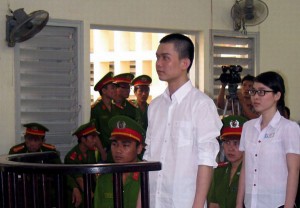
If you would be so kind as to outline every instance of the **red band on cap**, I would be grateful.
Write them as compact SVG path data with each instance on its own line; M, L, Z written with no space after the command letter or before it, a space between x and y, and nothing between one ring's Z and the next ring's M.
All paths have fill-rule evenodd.
M27 128L26 130L26 134L30 134L34 135L45 136L45 131L41 130L39 130Z
M134 86L141 85L150 85L150 82L148 81L149 82L145 81L136 81L134 84Z
M101 81L101 84L100 82L96 89L97 90L103 89L102 88L102 87L111 82L113 82L113 78L111 77L107 77L107 78Z
M116 136L120 135L121 136L125 136L133 139L138 141L139 142L143 141L142 140L142 135L138 132L134 130L127 128L115 128L111 134L111 136Z
M122 82L130 84L131 83L131 79L121 78L116 78L115 77L114 82L119 83L117 82Z
M87 128L82 131L77 133L77 137L81 137L89 134L93 132L96 132L96 128L94 126L92 127Z
M232 135L241 135L242 129L242 127L235 128L225 127L224 129L223 127L222 134L221 136Z

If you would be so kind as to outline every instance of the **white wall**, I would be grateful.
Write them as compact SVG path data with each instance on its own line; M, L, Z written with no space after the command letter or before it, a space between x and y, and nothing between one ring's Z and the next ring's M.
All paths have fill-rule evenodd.
M0 154L7 154L9 147L15 144L14 131L15 127L14 102L14 49L7 47L5 40L5 15L8 14L8 2L12 11L23 7L27 13L41 9L48 11L50 14L50 18L83 21L84 31L84 60L86 95L87 104L84 108L84 119L88 121L89 111L89 87L88 83L89 71L89 29L91 24L148 28L178 30L187 30L200 31L203 36L201 40L204 44L202 50L203 54L200 65L203 72L199 74L206 77L199 80L206 80L199 85L204 87L205 91L209 93L211 88L209 68L209 30L213 29L232 30L232 24L230 16L230 10L235 0L190 0L186 1L178 0L91 0L84 1L80 0L4 0L0 0L0 25L2 25L2 30L0 30L0 130L1 134L0 143ZM248 31L260 31L260 63L259 68L260 72L270 70L277 70L284 76L287 86L287 105L291 108L292 118L296 120L300 120L300 110L298 106L300 99L297 93L299 86L297 80L300 75L299 69L300 63L300 41L296 39L300 31L299 15L300 7L300 1L296 0L287 0L283 1L275 0L265 0L269 7L270 12L268 19L259 26L248 28Z

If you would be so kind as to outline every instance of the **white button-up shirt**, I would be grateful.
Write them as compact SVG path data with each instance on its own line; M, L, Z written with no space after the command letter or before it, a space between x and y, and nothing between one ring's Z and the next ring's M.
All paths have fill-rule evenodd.
M192 86L189 80L170 97L168 89L161 95L151 102L148 111L148 126L146 140L146 150L143 158L149 161L160 161L162 164L162 171L150 172L149 176L150 194L150 207L161 208L188 208L192 207L196 190L196 182L198 165L217 166L216 160L216 156L219 150L219 145L216 138L220 133L220 129L222 125L214 103L209 97Z
M261 117L249 121L244 124L240 144L240 150L245 152L245 204L247 208L260 208L258 207L271 208L278 207L285 204L286 189L288 172L287 167L286 154L291 153L300 154L300 129L297 123L286 119L277 111L267 127L265 127L262 131L260 125L263 117Z

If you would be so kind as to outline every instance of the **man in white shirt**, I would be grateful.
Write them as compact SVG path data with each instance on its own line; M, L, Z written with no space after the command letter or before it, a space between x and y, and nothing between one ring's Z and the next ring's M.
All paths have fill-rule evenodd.
M213 169L217 166L216 157L219 150L219 145L216 138L220 133L222 125L214 103L209 97L194 87L188 77L189 70L193 62L194 54L194 46L191 40L187 37L181 34L169 34L162 39L156 53L157 58L156 67L159 79L168 83L168 87L165 92L151 102L148 111L148 126L146 138L146 151L144 155L144 160L155 161L161 161L163 170L149 173L150 195L150 207L161 208L189 208L204 207L206 202L207 193L210 185Z

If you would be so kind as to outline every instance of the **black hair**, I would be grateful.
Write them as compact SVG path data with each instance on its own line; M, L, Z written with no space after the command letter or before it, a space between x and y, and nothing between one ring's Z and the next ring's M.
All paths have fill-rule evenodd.
M277 108L281 114L282 115L284 115L285 103L284 96L285 98L285 88L284 81L282 77L282 76L275 72L271 71L267 72L266 72L259 74L256 78L255 76L254 82L258 82L263 84L263 85L267 86L274 91L274 93L280 92L281 94L280 98L277 103Z
M144 86L148 87L149 91L150 89L151 88L147 85L137 85L139 86L134 86L134 94L139 88L140 90L140 86Z
M106 89L107 89L109 84L113 84L115 83L110 83L112 82L105 84L99 91L100 95L102 96L103 95L103 91L101 90Z
M249 81L254 82L255 77L249 74L248 74L242 78L241 83L243 83L245 81Z
M285 117L288 119L290 119L290 110L286 105L285 108L284 107L285 110L285 114L286 112Z
M187 69L187 73L189 73L191 67L194 59L194 45L190 38L182 34L178 33L175 33L167 35L160 40L160 43L173 43L174 45L175 50L177 51L179 55L179 59L187 58L190 59L190 63L191 62Z

